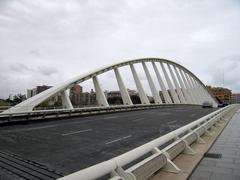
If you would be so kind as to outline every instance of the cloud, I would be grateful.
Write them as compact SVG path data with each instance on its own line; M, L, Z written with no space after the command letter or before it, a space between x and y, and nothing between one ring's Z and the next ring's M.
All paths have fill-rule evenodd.
M211 80L211 84L217 86L225 86L233 90L233 92L239 92L240 90L240 82L239 75L240 59L240 55L232 55L228 57L224 57L214 63L214 68L212 68L211 73L210 72L212 78Z
M39 50L35 49L33 49L29 51L29 54L34 56L39 57L40 55L40 54Z
M30 72L34 70L32 69L26 65L21 63L14 63L16 64L11 64L9 68L10 71L12 72L12 71L21 73Z
M59 73L57 69L53 67L40 66L42 67L38 67L38 69L37 69L39 73L45 76L49 76L53 75L57 73Z
M0 74L6 78L0 80L0 97L6 97L9 92L23 92L32 86L43 84L54 85L80 74L122 60L146 57L156 57L170 59L181 63L199 77L204 83L214 85L222 85L219 70L225 69L225 86L239 92L239 84L237 79L239 66L240 28L240 2L233 0L191 1L187 0L181 1L171 0L167 1L151 0L147 1L141 0L119 1L101 0L82 1L74 0L69 1L47 0L0 0ZM109 76L104 80L107 89L109 81L113 78Z

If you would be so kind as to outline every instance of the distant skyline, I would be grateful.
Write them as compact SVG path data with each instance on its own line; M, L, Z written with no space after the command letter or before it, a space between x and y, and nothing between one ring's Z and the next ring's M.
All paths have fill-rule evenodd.
M195 1L185 0L181 1L171 0L167 1L159 0L124 0L120 1L102 0L83 1L79 0L33 0L0 0L0 98L7 98L9 94L24 93L29 89L38 85L54 85L96 68L123 60L150 57L165 58L176 62L187 68L202 80L204 84L214 86L222 86L224 81L225 87L230 89L234 92L240 92L240 8L240 0L210 0ZM104 77L105 84L112 79L111 75ZM104 89L111 89L111 86ZM143 80L147 79L142 76Z

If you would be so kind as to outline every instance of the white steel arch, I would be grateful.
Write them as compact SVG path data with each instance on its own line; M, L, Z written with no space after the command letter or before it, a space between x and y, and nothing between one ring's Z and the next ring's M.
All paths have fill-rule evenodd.
M134 64L142 64L145 73L156 105L164 103L169 104L175 103L178 104L196 104L201 105L203 101L211 101L216 108L217 102L214 97L210 94L203 83L194 74L184 67L172 61L166 59L152 58L144 58L142 59L128 60L108 66L103 67L95 70L73 78L65 82L55 86L41 93L36 95L13 107L3 112L4 113L8 113L31 112L35 107L54 96L61 94L62 100L62 107L68 109L73 109L71 102L68 95L67 90L75 85L83 82L87 80L92 79L96 93L98 104L100 106L109 106L109 105L101 87L98 79L98 75L99 75L112 70L114 71L119 88L123 101L124 105L133 105L120 73L118 69L124 66L130 66L131 71L140 97L142 104L149 104L149 100L146 95L141 82L135 69ZM147 66L145 65L149 61L152 65L161 89L157 89ZM163 75L160 73L156 63L160 63L162 69ZM163 82L163 77L168 85L169 89L167 89ZM169 69L170 74L165 70L164 63Z

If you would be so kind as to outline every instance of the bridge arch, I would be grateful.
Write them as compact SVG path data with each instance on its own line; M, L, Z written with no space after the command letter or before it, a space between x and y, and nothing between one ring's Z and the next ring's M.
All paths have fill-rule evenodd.
M149 86L152 93L155 104L163 104L163 100L160 96L158 91L153 81L152 77L146 64L147 62L151 63L158 81L160 87L163 95L164 100L166 104L196 104L201 105L203 101L208 101L212 102L214 106L217 106L217 102L214 97L210 94L201 80L190 71L188 69L177 63L166 59L154 58L144 58L138 59L124 61L97 69L73 78L57 85L38 94L7 110L2 113L9 113L28 112L32 111L35 107L54 96L60 93L61 94L62 102L63 107L69 109L73 109L71 102L67 93L67 89L69 89L75 85L83 82L87 80L92 79L96 93L97 99L99 106L109 106L98 79L98 75L105 73L112 70L114 71L124 105L133 105L126 88L124 82L118 69L124 66L130 66L131 72L139 94L140 99L142 104L149 104L149 101L143 88L135 68L134 65L139 63L142 64L144 71L146 75ZM159 72L159 69L156 65L156 63L159 63L163 73L163 77ZM163 84L163 79L167 82L168 88Z

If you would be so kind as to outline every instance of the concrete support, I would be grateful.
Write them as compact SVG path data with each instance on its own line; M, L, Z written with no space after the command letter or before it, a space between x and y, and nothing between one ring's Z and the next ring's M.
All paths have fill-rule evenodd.
M200 89L203 96L204 101L207 101L209 97L208 98L208 94L205 88L200 85Z
M61 95L62 104L63 108L69 109L73 109L73 107L68 94L67 90L66 90L62 92Z
M189 81L195 95L197 102L197 104L203 104L201 102L201 98L197 89L194 83L193 82L192 78L187 72L186 74L187 78Z
M193 78L192 80L194 85L195 85L196 89L197 90L200 97L200 102L201 104L205 101L206 97L202 90L202 86L198 83L196 79Z
M213 107L218 107L218 104L215 99L211 96L207 90L206 88L205 90L205 88L201 86L202 94L203 92L206 101L209 101L213 103Z
M193 95L194 99L196 103L196 104L200 104L198 95L197 94L196 90L193 86L191 81L187 73L185 71L185 75L187 79L188 83Z
M181 90L174 74L170 65L171 64L167 64L168 68L172 78L174 84L176 88L177 93L181 103L186 104L186 101L183 95L182 90Z
M185 87L182 79L183 78L181 78L176 66L172 66L174 67L174 70L176 74L180 84L181 88L182 91L185 98L187 104L191 104L191 99L190 94L188 94L186 86Z
M155 63L156 62L152 62L152 65L154 69L156 75L160 86L162 91L163 96L166 104L172 104L172 101L167 90L166 89L165 85L164 84L161 76L159 72Z
M99 106L103 106L106 107L110 105L108 103L106 97L99 83L98 77L96 76L91 79L93 79L94 89L95 87L97 101L99 105Z
M186 88L186 90L190 98L191 102L191 104L196 104L195 99L194 101L194 96L188 82L183 72L183 70L179 69L179 71L180 73Z
M160 64L162 68L164 75L168 85L172 98L174 103L179 104L180 102L177 95L175 91L175 88L174 88L168 75L162 62L160 62Z
M148 81L150 87L154 100L155 104L162 104L162 101L159 95L159 93L156 88L156 86L155 86L149 71L147 67L145 62L142 62L143 67Z
M133 64L130 64L130 66L134 80L136 84L136 85L140 98L142 104L150 104L149 100L146 95L144 91L143 87L138 76L134 66Z
M199 105L200 104L202 104L202 97L201 96L198 88L194 81L193 77L192 77L188 74L190 80L193 88L197 97Z
M115 68L114 70L117 81L121 95L123 102L124 105L131 105L133 104L130 97L128 92L123 81L118 69L119 68Z

